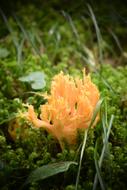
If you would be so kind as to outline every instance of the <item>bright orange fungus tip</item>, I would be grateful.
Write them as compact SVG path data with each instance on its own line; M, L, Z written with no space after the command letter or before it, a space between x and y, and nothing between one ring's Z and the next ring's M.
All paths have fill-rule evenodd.
M36 114L32 105L29 105L28 108L27 119L32 123L34 127L38 128L42 127L43 128L53 135L59 142L62 148L63 146L63 138L69 145L73 145L76 143L77 135L77 129L86 129L88 128L92 118L95 107L100 98L100 94L95 84L92 83L90 76L85 74L85 70L84 68L83 75L83 80L82 80L78 78L75 79L68 75L64 75L64 74L65 73L61 72L53 78L53 80L51 84L51 94L43 96L47 99L47 103L43 105L42 104L40 108L41 110L40 119L38 119ZM95 126L99 118L99 116L97 116L93 126Z

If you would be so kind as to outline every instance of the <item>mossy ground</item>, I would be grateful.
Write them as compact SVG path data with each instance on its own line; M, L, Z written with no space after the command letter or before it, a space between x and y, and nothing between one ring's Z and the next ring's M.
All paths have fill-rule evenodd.
M126 47L123 43L124 50L119 48L121 47L117 39L116 44L111 38L110 34L106 34L106 28L101 25L103 39L101 38L101 47L98 48L98 43L91 17L84 18L84 15L80 17L83 11L77 14L74 13L78 6L76 5L70 10L65 5L65 11L58 11L60 5L56 2L50 7L44 4L43 10L37 6L29 4L26 7L20 6L15 13L9 16L2 12L5 21L0 20L1 29L0 30L0 39L2 43L0 45L0 110L0 190L20 189L31 172L36 168L46 164L64 161L79 161L81 147L80 146L83 139L83 134L79 132L79 141L74 149L70 150L67 146L62 152L57 141L53 137L42 130L36 130L21 120L21 128L17 130L17 137L15 142L11 137L8 131L9 127L14 127L15 119L18 113L25 110L23 103L33 104L36 109L39 113L39 106L46 101L38 94L41 92L50 91L50 84L53 76L62 70L66 73L76 76L82 77L82 70L85 66L88 72L91 72L92 79L98 87L104 102L101 109L101 116L100 121L94 129L90 129L82 163L79 185L78 189L92 190L94 179L96 172L94 155L97 150L97 158L100 156L103 145L104 130L102 126L104 117L106 117L107 125L107 129L112 114L114 118L108 142L107 144L108 148L105 154L101 169L101 175L105 185L105 189L110 190L117 190L121 189L126 190L127 156L127 68ZM38 190L71 190L75 189L75 184L78 166L72 166L67 172L54 176L45 180L29 184L23 189ZM32 88L30 83L21 82L19 78L35 71L43 71L45 75L46 86L40 90L36 90ZM120 26L115 29L118 38L123 39L122 35L125 35L124 27ZM99 48L101 48L104 57L100 60L100 53ZM98 182L97 190L101 189ZM95 145L98 146L96 151Z

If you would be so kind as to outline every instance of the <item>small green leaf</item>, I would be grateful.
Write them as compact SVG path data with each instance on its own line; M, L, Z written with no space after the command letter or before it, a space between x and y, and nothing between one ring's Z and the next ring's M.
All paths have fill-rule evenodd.
M23 82L27 82L31 84L32 89L36 90L43 89L44 88L46 84L45 79L45 74L44 73L39 71L34 71L36 72L31 72L29 75L25 76L19 78L19 80Z
M45 165L36 169L30 174L25 183L25 185L29 183L45 179L52 176L56 175L56 174L64 172L68 170L70 166L70 165L74 164L77 165L77 163L75 162L69 161L64 162L56 163Z

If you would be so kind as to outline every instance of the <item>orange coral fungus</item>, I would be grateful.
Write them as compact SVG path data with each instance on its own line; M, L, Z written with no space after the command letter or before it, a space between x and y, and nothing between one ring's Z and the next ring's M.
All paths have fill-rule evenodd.
M40 109L41 109L40 119L38 119L34 111L34 109L32 105L29 106L27 116L28 120L33 123L34 126L38 128L42 127L45 129L55 137L57 138L62 148L63 146L63 139L65 139L66 140L68 144L72 145L76 143L77 131L77 129L84 129L88 128L89 125L93 114L94 109L99 99L100 94L96 86L92 82L90 76L85 74L85 70L84 69L83 76L83 80L82 80L78 78L74 79L70 76L68 75L64 75L63 72L55 76L51 84L51 94L49 95L45 95L43 96L47 99L47 103L45 105L41 105ZM95 125L98 120L98 116L94 124Z

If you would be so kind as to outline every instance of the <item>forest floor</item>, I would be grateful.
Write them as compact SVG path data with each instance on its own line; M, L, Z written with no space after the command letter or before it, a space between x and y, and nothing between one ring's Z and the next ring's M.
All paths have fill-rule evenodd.
M73 3L71 0L68 6L65 0L62 5L55 0L48 4L39 2L37 3L28 3L24 5L24 1L11 5L4 4L0 10L0 87L0 181L0 190L26 189L35 190L85 190L117 190L121 189L126 190L127 156L127 42L126 17L127 15L124 4L115 3L109 6L101 3L97 6L92 2L91 4ZM94 111L91 121L95 122L95 116L99 113L99 120L95 127L89 127L87 138L86 137L86 132L81 131L77 132L77 138L76 145L70 147L66 142L62 149L59 141L46 131L41 129L35 129L32 124L22 117L28 110L28 105L33 105L38 115L41 113L40 105L47 105L43 95L44 93L51 94L51 87L54 76L59 74L61 70L65 75L75 78L82 78L82 72L85 67L86 74L90 73L91 79L98 89L100 96L100 100ZM77 95L68 92L69 96L73 98ZM94 97L94 91L91 95Z

